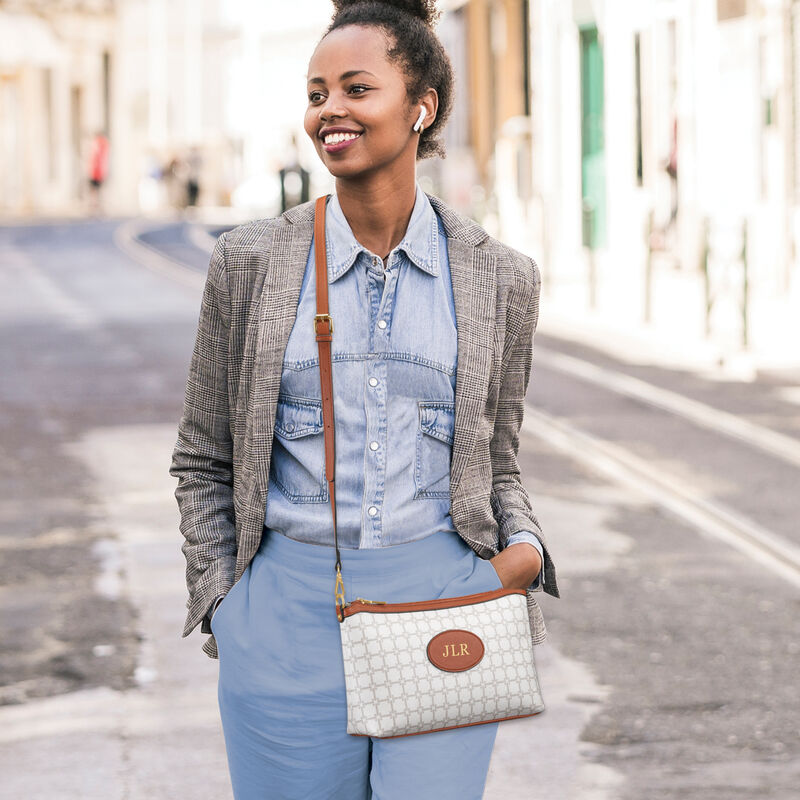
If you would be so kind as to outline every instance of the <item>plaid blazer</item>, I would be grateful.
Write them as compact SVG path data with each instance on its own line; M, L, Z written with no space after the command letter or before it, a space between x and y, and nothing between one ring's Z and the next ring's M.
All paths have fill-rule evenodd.
M202 297L196 340L191 358L183 411L169 473L179 481L175 493L179 508L188 593L184 638L203 620L216 596L226 593L241 576L258 549L264 526L271 451L284 352L296 315L299 296L313 233L314 201L309 201L277 217L253 221L222 234L215 244ZM559 598L555 568L520 475L517 457L524 402L532 365L533 337L539 315L540 273L534 260L494 239L475 222L453 210L438 197L427 195L442 221L447 237L457 324L457 363L454 437L451 461L451 517L457 531L478 556L489 559L501 550L510 535L520 530L531 530L542 543L545 584L527 594L533 644L544 641L547 629L533 592L542 591ZM202 647L211 658L219 657L213 633Z

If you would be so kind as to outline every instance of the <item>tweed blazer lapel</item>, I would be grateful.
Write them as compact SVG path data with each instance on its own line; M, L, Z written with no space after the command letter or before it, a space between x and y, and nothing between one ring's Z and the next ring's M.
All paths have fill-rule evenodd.
M307 212L302 214L284 214L291 224L278 225L265 258L265 274L260 300L253 388L254 413L250 415L252 426L251 439L256 457L253 464L260 501L260 510L265 509L272 444L282 372L283 359L288 340L297 315L297 309L309 250L313 235L313 203L296 208Z
M478 249L477 245L487 237L486 232L472 221L453 212L443 201L432 195L427 196L441 218L447 237L457 328L457 360L454 437L451 462L450 489L451 501L455 498L465 467L473 451L480 418L487 399L489 382L492 366L496 293L496 276L494 260L490 255Z
M426 195L442 220L447 238L456 317L458 350L455 398L455 420L451 470L451 500L455 495L474 446L480 417L487 398L493 357L492 334L495 322L496 276L494 258L476 247L488 235L480 226L453 211L436 196ZM253 450L257 455L254 466L262 509L266 499L271 448L284 353L296 318L298 301L313 235L314 200L286 211L281 218L286 222L278 226L268 252L260 304L254 381L255 413L251 415Z

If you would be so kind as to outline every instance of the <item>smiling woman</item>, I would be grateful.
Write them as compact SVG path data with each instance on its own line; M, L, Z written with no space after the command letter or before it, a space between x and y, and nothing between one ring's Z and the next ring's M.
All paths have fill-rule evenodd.
M453 76L449 58L431 26L440 15L433 2L382 3L378 2L334 2L338 12L311 60L308 79L309 107L306 116L306 131L314 140L319 138L319 105L332 94L342 90L345 99L365 99L376 90L381 95L375 103L375 113L382 108L390 113L392 127L399 133L397 110L402 108L414 123L419 114L419 105L424 105L425 111L415 151L417 160L437 155L445 157L444 146L438 137L450 114L452 106ZM325 76L333 49L339 50L343 46L347 47L355 62L362 68ZM379 75L368 71L366 59L378 66ZM330 36L337 31L341 32L339 38ZM337 130L332 124L330 132Z
M336 527L347 598L381 598L372 604L440 603L478 593L513 596L523 617L513 655L527 662L546 632L534 591L558 595L555 568L519 473L518 448L538 313L540 275L533 259L507 246L417 184L417 161L446 154L440 136L452 106L453 75L449 59L432 26L439 16L433 1L335 2L336 14L309 59L304 128L335 181L335 192L269 219L248 223L222 235L212 255L171 474L177 477L190 601L184 636L200 623L211 636L202 649L220 661L218 697L233 788L236 799L317 797L335 800L482 797L498 721L515 713L496 714L496 684L518 701L518 673L487 644L485 660L505 675L497 684L454 670L466 683L442 683L447 667L409 661L414 644L394 649L391 678L361 685L371 707L387 707L403 726L427 735L350 735L340 619L334 612L334 538L326 458L320 362L315 330L318 276L324 276L335 333L331 339ZM446 730L429 724L455 706L467 721ZM370 666L376 639L362 642L366 677L378 675ZM315 229L316 209L325 209L325 228Z

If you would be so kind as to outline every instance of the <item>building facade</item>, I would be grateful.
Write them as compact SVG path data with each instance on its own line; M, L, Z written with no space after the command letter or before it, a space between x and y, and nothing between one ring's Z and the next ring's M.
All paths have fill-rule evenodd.
M538 259L546 277L544 291L571 303L627 320L667 324L677 316L700 337L716 337L725 348L779 347L799 335L798 184L800 158L800 2L792 0L470 0L471 98L474 105L472 142L498 234Z

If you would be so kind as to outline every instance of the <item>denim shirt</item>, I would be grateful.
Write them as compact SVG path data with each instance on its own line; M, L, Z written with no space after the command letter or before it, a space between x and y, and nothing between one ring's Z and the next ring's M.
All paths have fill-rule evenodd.
M357 242L334 193L328 200L326 218L329 305L334 329L332 346L336 465L336 523L340 548L385 547L422 538L442 530L455 531L450 514L450 458L453 441L457 352L456 319L445 233L442 224L418 183L414 207L404 237L384 261ZM333 544L333 528L325 467L318 349L313 327L316 304L315 241L311 242L294 325L285 350L271 459L265 526L296 540L317 544ZM528 530L511 535L506 546L525 540L542 552L538 539Z
M335 434L336 513L339 548L378 548L416 540L443 530L456 532L450 513L450 461L454 432L457 353L457 328L446 237L443 226L421 187L417 183L415 205L403 239L384 261L356 241L335 193L329 197L326 214L329 308L333 321L332 358ZM316 310L315 240L311 244L298 303L297 314L284 354L273 441L265 519L265 528L307 543L333 545L333 527L325 464L318 348L313 327ZM506 546L525 541L544 552L534 533L520 530L509 538ZM538 588L543 577L541 571L529 588Z

